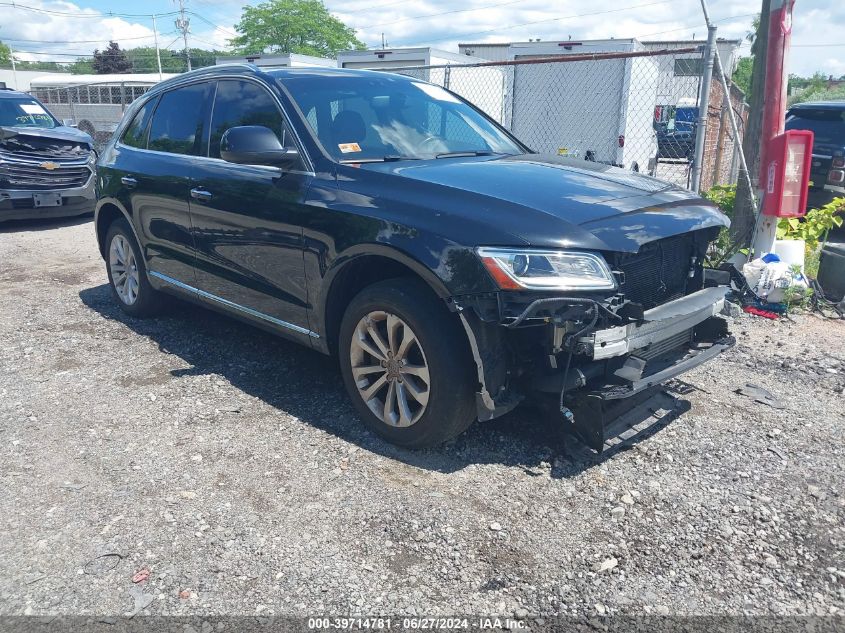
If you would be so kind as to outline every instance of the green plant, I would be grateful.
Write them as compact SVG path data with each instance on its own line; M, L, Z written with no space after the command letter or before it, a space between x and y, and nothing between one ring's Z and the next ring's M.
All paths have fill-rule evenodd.
M777 238L783 240L804 240L809 250L814 251L819 247L820 242L824 240L831 229L842 226L844 222L842 215L845 210L845 197L839 197L818 209L811 210L802 218L781 218L778 223L777 230Z
M710 189L703 193L703 197L715 203L726 216L733 218L736 194L736 185L715 185ZM729 229L723 228L709 250L707 256L709 265L716 267L734 254L732 251L733 245L730 236Z
M803 310L807 310L814 293L812 289L799 284L791 283L784 291L783 303L786 305L787 314L793 306ZM791 265L789 269L790 275L793 280L801 277L801 265Z
M805 264L805 275L811 279L817 279L820 265L821 253L821 248L812 249L808 248L806 249Z
M716 185L702 194L705 198L715 203L729 218L733 217L736 194L736 185Z

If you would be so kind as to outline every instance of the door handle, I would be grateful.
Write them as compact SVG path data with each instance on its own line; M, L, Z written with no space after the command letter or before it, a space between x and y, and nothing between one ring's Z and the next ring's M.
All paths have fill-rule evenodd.
M136 179L128 176L121 177L121 183L128 188L135 188L138 184Z
M213 198L212 193L206 190L198 188L195 188L190 191L191 197L195 199L200 201L207 202Z

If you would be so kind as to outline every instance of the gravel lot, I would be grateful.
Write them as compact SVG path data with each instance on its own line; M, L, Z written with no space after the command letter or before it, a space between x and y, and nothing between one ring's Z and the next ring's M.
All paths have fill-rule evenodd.
M845 324L807 316L776 323L744 316L733 321L738 347L684 378L690 386L652 400L653 433L608 455L596 456L537 412L523 408L500 420L478 425L442 450L410 452L391 447L363 430L348 403L334 361L208 311L178 303L160 320L128 319L112 303L89 219L61 223L0 226L0 614L121 614L132 612L136 593L145 614L497 614L511 616L566 614L845 614L845 517L843 432L845 393ZM758 404L734 391L749 381L775 392L784 409Z

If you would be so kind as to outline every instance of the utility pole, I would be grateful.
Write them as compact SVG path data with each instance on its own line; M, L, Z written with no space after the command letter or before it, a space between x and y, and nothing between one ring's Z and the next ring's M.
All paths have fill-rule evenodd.
M175 25L178 30L182 32L184 45L184 50L187 63L187 70L192 71L190 52L188 45L188 36L190 21L190 19L185 16L184 0L178 0L179 6L180 17L175 20Z
M752 70L750 105L742 146L744 154L747 159L751 186L745 178L738 181L733 220L730 231L731 241L739 247L749 246L754 235L756 218L756 211L754 201L755 193L759 191L760 149L766 71L768 34L769 30L771 0L762 0L760 20L752 47L754 58Z
M156 15L153 13L152 18L156 55L158 70L159 80L162 80L162 70L160 52L158 40L156 21Z
M17 90L21 89L19 87L16 69L16 65L13 46L9 45L10 55L13 73L13 77L15 84L15 89Z
M784 166L775 164L774 139L784 133L787 98L787 59L790 45L792 25L792 13L795 0L771 0L769 20L765 23L761 22L761 29L768 29L768 39L765 51L766 59L766 71L761 128L760 165L759 181L767 190L763 195L771 194L773 188L768 185L769 178L774 178L775 169L784 169ZM752 252L757 255L774 250L778 217L758 213L752 239Z

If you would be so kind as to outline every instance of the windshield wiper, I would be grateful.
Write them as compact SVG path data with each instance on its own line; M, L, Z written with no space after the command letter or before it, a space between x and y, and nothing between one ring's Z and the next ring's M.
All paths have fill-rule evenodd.
M412 156L386 155L378 158L366 158L356 159L352 158L348 159L344 159L340 161L343 164L348 164L350 163L355 164L370 163L393 162L407 160L421 160L421 158Z
M436 154L435 158L439 159L443 158L462 157L485 156L491 156L497 153L490 150L464 150L462 151L455 151Z
M386 162L393 162L405 160L421 160L421 158L413 156L391 155L387 155L382 158Z

